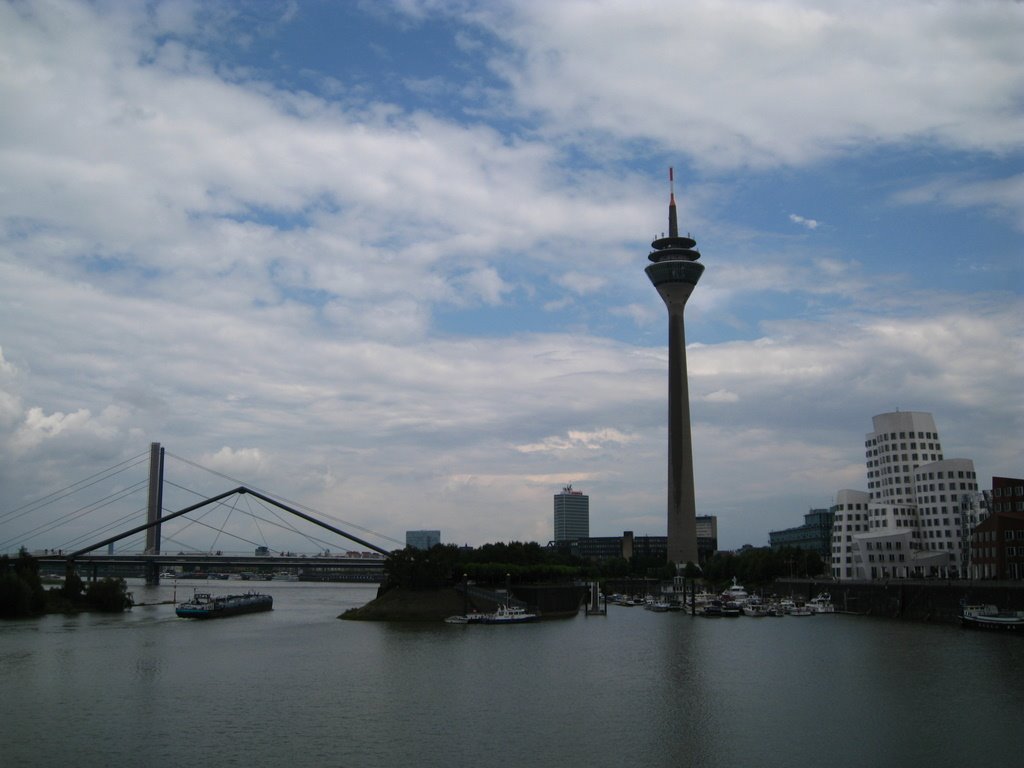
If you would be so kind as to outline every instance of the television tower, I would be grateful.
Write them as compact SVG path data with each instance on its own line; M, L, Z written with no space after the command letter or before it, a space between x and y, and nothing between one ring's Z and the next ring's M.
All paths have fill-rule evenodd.
M684 314L685 305L704 270L694 239L680 236L678 230L673 171L670 167L669 234L653 241L646 273L667 307L669 322L668 351L668 472L667 495L667 558L681 568L688 562L698 563L695 496L685 341Z

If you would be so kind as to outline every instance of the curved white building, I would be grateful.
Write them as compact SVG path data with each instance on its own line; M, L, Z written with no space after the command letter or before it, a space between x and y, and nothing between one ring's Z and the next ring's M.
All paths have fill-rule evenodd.
M855 558L855 545L854 536L868 532L868 512L870 496L867 492L849 489L844 489L837 492L835 503L832 509L834 515L831 552L831 570L833 578L840 579L865 578L861 575L855 575L855 569L860 568L859 555Z
M923 552L941 552L946 555L949 572L943 575L966 575L967 566L962 540L961 500L974 496L979 491L973 461L969 459L955 458L920 466L915 473L915 489L919 522L920 548Z
M837 495L832 550L832 575L838 579L904 578L911 576L933 576L954 577L965 573L960 512L961 496L977 492L977 481L972 460L966 459L945 459L933 417L928 412L898 412L873 416L874 431L865 436L865 458L869 489L867 493L845 490Z

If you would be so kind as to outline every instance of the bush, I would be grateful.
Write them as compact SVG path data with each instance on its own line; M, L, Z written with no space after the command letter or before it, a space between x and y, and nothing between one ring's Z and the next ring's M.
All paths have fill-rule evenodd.
M105 578L101 580L89 583L85 590L84 601L91 609L103 612L121 612L131 607L133 603L131 596L127 592L126 583L123 579L113 578Z

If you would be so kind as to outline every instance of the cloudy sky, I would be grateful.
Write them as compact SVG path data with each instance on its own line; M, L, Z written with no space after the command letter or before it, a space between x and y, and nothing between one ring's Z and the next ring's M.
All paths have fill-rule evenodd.
M143 455L154 440L169 451L166 507L176 509L242 482L390 538L370 539L390 549L408 528L440 528L445 542L550 540L552 495L568 482L591 496L591 535L665 534L667 323L664 307L644 274L651 240L667 229L668 168L674 165L681 228L696 237L706 271L686 310L698 513L718 515L721 547L767 544L769 530L795 525L844 487L866 489L862 444L874 414L900 409L933 412L948 456L972 458L981 479L1024 475L1024 257L1024 5L1013 2L845 2L450 0L129 3L13 0L0 7L0 544L53 547L145 507ZM54 505L30 503L121 462L134 468ZM276 548L296 546L280 528L260 533Z

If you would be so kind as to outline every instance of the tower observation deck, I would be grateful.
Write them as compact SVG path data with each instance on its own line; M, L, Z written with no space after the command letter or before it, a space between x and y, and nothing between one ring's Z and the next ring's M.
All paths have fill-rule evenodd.
M694 238L679 236L673 173L670 167L669 235L654 240L645 272L667 306L669 322L668 350L668 450L667 515L667 557L679 567L698 562L695 497L684 321L684 307L704 271Z

